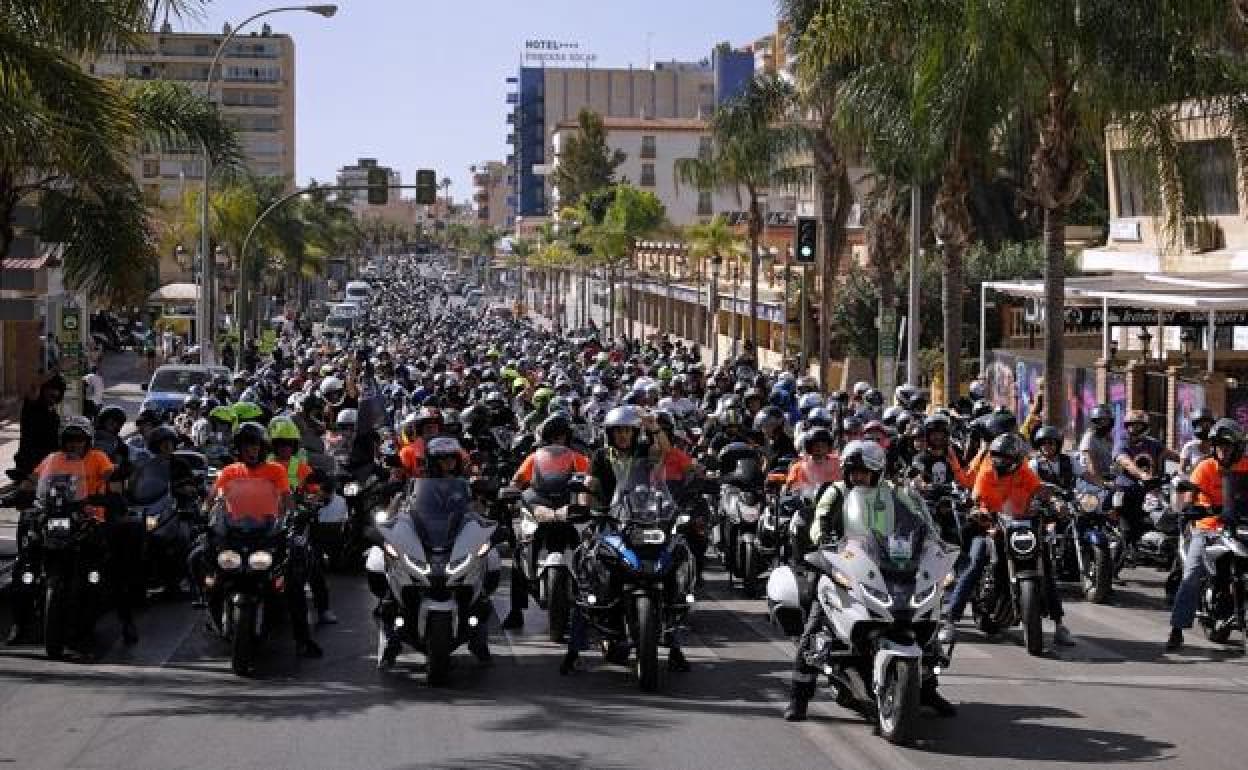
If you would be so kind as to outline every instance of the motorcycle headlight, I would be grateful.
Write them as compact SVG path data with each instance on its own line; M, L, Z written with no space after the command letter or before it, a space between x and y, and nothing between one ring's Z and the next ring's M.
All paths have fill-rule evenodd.
M271 552L267 551L255 551L250 554L248 558L248 565L251 570L267 570L273 565L273 557Z
M217 560L218 565L221 569L228 570L235 570L242 566L242 558L238 551L230 549L224 550L218 553Z
M938 584L934 582L931 586L923 591L912 596L910 603L911 607L916 609L922 606L932 599L937 589Z
M352 481L344 485L343 492L344 497L353 497L358 496L360 489L360 483Z
M145 517L145 527L148 532L154 531L159 526L159 516L150 515Z
M48 518L45 525L49 531L68 531L71 527L71 520L67 517Z
M1038 542L1035 533L1030 530L1019 530L1011 533L1009 539L1009 543L1012 550L1020 557L1027 557L1035 552Z
M1098 509L1100 505L1099 499L1096 495L1090 494L1085 494L1080 497L1079 502L1080 509L1085 513L1095 513Z
M887 607L891 606L893 602L892 597L889 593L879 590L863 582L862 587L864 592L883 607Z
M634 529L630 535L630 541L635 545L662 545L666 540L666 533L660 529Z
M522 537L530 537L534 535L538 529L539 526L537 522L527 518L520 521L520 533Z
M448 575L457 575L464 571L473 560L473 556L469 554L455 561L448 563L446 570L447 570Z
M388 511L384 510L378 510L373 515L374 523L381 526L387 525L390 521L390 515Z

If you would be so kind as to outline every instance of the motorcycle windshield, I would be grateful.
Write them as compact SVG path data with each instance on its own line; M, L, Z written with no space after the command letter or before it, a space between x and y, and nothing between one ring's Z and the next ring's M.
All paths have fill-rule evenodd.
M633 463L626 476L617 480L614 498L610 507L613 515L622 522L649 523L666 521L675 509L674 501L664 479L662 467L637 458Z
M879 567L888 581L912 579L921 559L929 529L926 519L899 501L895 505L892 531L880 531L872 530L868 536L862 538L862 547Z
M84 461L70 459L57 455L50 455L41 466L36 491L37 500L48 502L53 498L68 502L83 500L86 496L88 485L87 469Z
M263 479L238 479L226 485L222 493L223 503L222 510L223 522L228 529L248 533L257 533L269 530L277 523L281 508L281 494L273 484Z
M161 458L150 458L135 469L127 483L127 496L131 502L140 505L148 505L159 500L167 494L170 486L170 470L168 462Z
M413 482L405 502L405 506L422 541L430 549L450 549L462 526L471 502L471 491L465 479L419 479Z

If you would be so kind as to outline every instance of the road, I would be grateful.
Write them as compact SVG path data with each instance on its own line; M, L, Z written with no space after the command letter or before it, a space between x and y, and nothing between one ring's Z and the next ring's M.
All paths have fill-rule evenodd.
M522 633L503 633L492 619L495 664L484 668L460 651L450 688L434 690L424 685L417 654L406 653L396 671L380 675L374 668L373 600L359 577L338 577L332 581L333 599L343 623L318 630L325 659L295 662L289 641L273 643L262 679L247 681L230 675L222 644L206 636L198 613L184 605L153 605L139 619L143 638L135 649L121 646L113 618L101 622L100 636L108 651L101 663L88 666L47 662L35 648L0 649L0 761L17 767L236 768L751 768L1039 768L1150 763L1167 767L1241 768L1248 741L1241 724L1248 683L1248 668L1240 657L1195 637L1186 655L1162 655L1167 616L1157 601L1159 574L1141 570L1120 594L1121 607L1095 607L1070 599L1067 622L1079 637L1079 646L1051 657L1031 658L1015 639L991 644L968 630L942 689L961 709L955 720L925 719L915 748L898 749L885 744L861 719L825 700L815 702L808 723L791 725L780 720L793 646L768 625L762 601L735 598L715 571L686 643L694 671L671 676L666 694L642 695L628 670L603 665L596 654L587 655L587 669L565 678L556 673L561 651L545 641L545 615L531 607ZM505 585L494 602L500 615L506 610Z

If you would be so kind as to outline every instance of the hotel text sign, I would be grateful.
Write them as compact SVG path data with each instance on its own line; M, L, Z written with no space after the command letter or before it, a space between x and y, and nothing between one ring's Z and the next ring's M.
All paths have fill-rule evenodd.
M540 39L525 40L524 49L524 65L576 64L590 64L597 60L597 54L582 50L580 43Z

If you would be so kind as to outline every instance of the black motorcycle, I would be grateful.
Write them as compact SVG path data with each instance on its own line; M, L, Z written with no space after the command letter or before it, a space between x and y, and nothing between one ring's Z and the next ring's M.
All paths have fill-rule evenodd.
M215 631L230 642L232 670L238 675L246 676L254 670L257 656L274 618L283 617L285 604L285 581L290 578L287 572L297 572L288 561L287 526L277 490L265 480L241 479L227 485L212 516L211 530L210 571L205 580L209 621Z
M1034 504L1023 518L999 515L989 541L990 562L971 603L977 628L988 636L1021 623L1026 648L1031 655L1041 655L1043 651L1042 618L1049 614L1044 583L1047 561L1044 557L1047 544L1042 510Z
M654 693L659 687L658 649L680 631L694 603L695 561L681 529L688 523L688 514L682 514L662 482L652 478L651 469L637 468L633 480L621 480L609 509L594 514L590 539L575 553L574 568L578 583L577 611L588 627L600 635L605 649L627 650L630 646L636 650L638 678L641 690ZM562 670L566 673L576 659L581 642L575 624Z
M1241 649L1248 655L1248 524L1239 523L1233 526L1226 526L1211 536L1204 549L1205 576L1202 580L1197 620L1209 640L1218 644L1226 643L1232 631L1239 630L1241 634Z
M1121 550L1121 539L1109 518L1102 510L1099 498L1092 494L1077 495L1072 492L1064 491L1053 499L1056 520L1050 532L1049 546L1056 578L1061 581L1078 583L1085 598L1096 605L1106 603L1113 593L1114 565L1115 554Z
M51 659L61 659L67 646L84 650L89 647L91 634L105 602L103 579L107 557L107 550L103 527L105 511L102 507L90 504L82 495L86 479L80 475L52 472L40 477L36 498L39 532L39 558L42 574L32 582L44 591L42 610L44 647Z
M764 585L758 580L769 565L759 546L759 525L763 509L763 489L765 480L762 470L763 461L761 451L740 441L726 445L719 453L717 463L719 470L720 494L718 506L719 532L718 541L731 582L739 579L746 595L751 597L759 595Z

